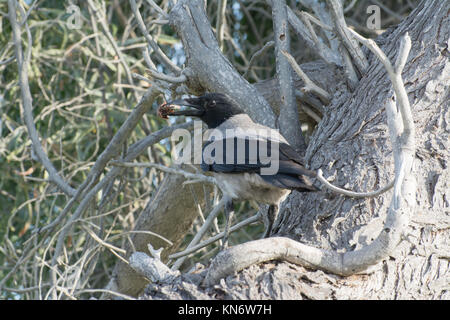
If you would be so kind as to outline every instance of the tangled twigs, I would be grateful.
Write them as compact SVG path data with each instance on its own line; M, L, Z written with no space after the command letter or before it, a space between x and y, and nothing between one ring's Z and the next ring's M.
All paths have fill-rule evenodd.
M16 13L16 1L12 0L8 0L8 4L9 18L13 33L13 39L15 50L15 54L18 66L19 74L19 82L22 98L24 118L29 135L32 142L33 150L49 174L50 180L54 182L62 191L71 196L75 194L76 190L69 185L60 175L49 159L41 144L39 136L34 121L32 111L33 110L31 93L28 78L28 65L31 55L32 42L31 35L28 25L25 20L24 20L28 38L28 43L27 50L24 55L22 47L20 26ZM24 15L22 18L25 19Z

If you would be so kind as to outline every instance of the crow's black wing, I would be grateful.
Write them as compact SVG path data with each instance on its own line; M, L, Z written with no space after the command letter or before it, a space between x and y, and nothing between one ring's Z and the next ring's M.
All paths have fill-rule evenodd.
M293 147L286 143L280 143L279 146L280 160L291 160L303 166L304 165L304 161L302 157L297 153Z
M206 142L202 151L202 161L201 168L205 171L209 171L227 173L233 173L254 172L259 173L261 168L269 167L270 165L271 148L276 146L275 144L266 141L249 138L242 138L234 137L231 138L215 140ZM265 151L267 148L267 152L263 153L263 149ZM266 147L263 147L263 143Z
M288 144L284 143L280 143L279 148L279 163L280 169L278 170L282 173L293 174L298 174L305 175L311 177L316 177L316 173L312 171L305 168L304 165L304 161L302 157Z
M249 138L241 138L236 137L232 138L210 141L203 146L202 163L201 167L204 171L208 171L224 173L258 173L267 182L278 187L288 189L296 189L300 191L313 191L317 190L308 179L307 176L315 177L315 173L304 168L302 159L292 147L285 143L281 143L277 141L263 140L257 140ZM262 173L261 169L270 167L271 166L278 169L274 174L267 175Z

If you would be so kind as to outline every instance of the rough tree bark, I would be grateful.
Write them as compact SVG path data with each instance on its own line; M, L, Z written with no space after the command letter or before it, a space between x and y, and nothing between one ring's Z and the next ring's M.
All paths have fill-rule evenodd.
M392 61L398 53L398 41L405 32L409 32L413 44L409 58L403 73L403 78L411 105L416 128L416 150L415 170L418 187L416 209L405 239L399 245L394 256L384 262L372 275L339 280L344 284L333 288L333 295L342 298L449 298L450 279L449 268L449 211L448 184L450 173L448 169L449 149L449 87L450 83L449 42L449 4L437 1L424 1L403 23L378 38L378 43ZM387 133L386 118L383 106L392 95L391 85L382 66L373 55L369 55L370 66L353 94L337 91L325 117L311 140L305 159L313 169L321 168L326 171L326 177L333 177L333 184L355 190L374 190L388 183L392 176L392 151ZM318 246L338 250L353 250L370 241L381 231L392 191L376 198L357 200L331 194L324 199L323 195L301 195L293 193L283 204L276 233Z
M398 41L407 31L412 38L412 49L403 73L403 77L415 120L417 145L415 170L418 187L416 209L406 235L393 256L376 266L372 273L344 278L319 271L310 270L285 262L270 262L253 266L227 278L214 287L203 288L199 286L202 273L182 275L175 282L150 285L147 289L147 298L248 298L252 299L351 298L399 298L450 299L449 246L450 230L448 183L450 176L448 168L449 150L449 132L450 64L449 60L450 4L445 1L423 1L413 13L398 26L387 31L376 41L392 62L398 54ZM319 63L308 72L314 80L334 95L331 104L325 108L324 117L310 141L306 155L306 161L313 170L321 168L328 179L338 186L357 191L376 190L392 180L393 163L384 107L387 100L393 97L392 86L382 65L373 55L364 50L369 62L368 68L354 91L350 92L340 70ZM370 199L354 199L329 193L299 194L294 192L282 205L273 235L284 236L318 247L343 251L357 249L377 236L383 225L392 192ZM189 8L183 0L171 14L188 53L189 88L197 93L203 90L233 92L241 101L248 97L248 111L257 121L267 104L262 97L271 104L276 114L279 103L275 82L268 81L251 86L240 78L238 83L230 81L235 76L220 53L215 38L201 53L206 55L199 59L201 44L211 36L210 31L202 29L202 16L192 14L193 21L180 18L180 11ZM176 216L181 211L193 220L195 215L192 197L184 196L182 209L174 204L172 208L159 205L171 199L175 199L180 191L162 193L163 190L174 190L184 179L168 177L146 210L147 215L140 220L147 221L159 212L161 217ZM127 285L118 282L118 291L129 294L137 294L145 286L140 277L131 278L132 271L115 275ZM210 60L225 68L223 72L209 73L206 65ZM147 239L135 241L136 251L146 251ZM169 240L176 232L169 229ZM266 122L273 125L272 114ZM189 219L185 219L186 230L189 226Z

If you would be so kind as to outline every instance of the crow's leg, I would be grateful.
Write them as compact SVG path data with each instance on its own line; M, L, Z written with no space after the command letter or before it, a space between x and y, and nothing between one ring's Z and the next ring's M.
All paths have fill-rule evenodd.
M270 236L272 229L274 223L277 217L279 210L279 206L277 205L270 205L268 209L266 214L263 214L263 220L266 228L262 238L267 238Z
M228 246L228 239L231 220L234 214L234 206L232 198L228 198L224 205L225 222L225 226L224 235L222 241L222 246L221 250L225 250Z

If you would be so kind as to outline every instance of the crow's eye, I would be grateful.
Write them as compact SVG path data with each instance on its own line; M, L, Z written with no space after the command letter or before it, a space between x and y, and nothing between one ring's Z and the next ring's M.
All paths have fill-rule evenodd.
M214 100L212 100L209 105L212 107L215 107L216 105L216 101Z

